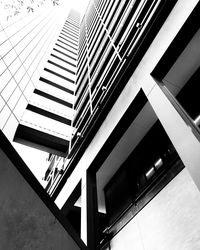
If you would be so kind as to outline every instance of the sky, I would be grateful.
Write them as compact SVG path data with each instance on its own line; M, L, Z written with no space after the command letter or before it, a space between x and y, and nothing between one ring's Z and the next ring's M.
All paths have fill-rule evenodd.
M82 14L82 15L84 14L86 9L89 2L89 0L67 0L69 1L65 0L61 0L64 1L65 1L67 6L68 6L76 10Z
M47 160L49 154L36 149L25 146L18 143L14 143L14 145L18 152L21 156L27 165L33 173L43 187L47 184L47 183L41 179L44 177L46 170L48 167L49 163ZM64 7L60 9L66 9L70 10L72 8L80 12L81 16L84 14L86 9L89 2L89 0L75 0L71 1L63 0L59 0L60 6L64 6ZM66 15L69 12L67 11Z
M17 16L28 11L29 13L33 10L30 8L34 8L34 12L39 8L43 6L53 5L58 7L57 3L61 6L65 6L68 8L72 8L76 10L82 14L83 15L89 2L89 0L20 0L22 1L16 0L0 0L0 8L1 22L4 15L7 20L11 17Z

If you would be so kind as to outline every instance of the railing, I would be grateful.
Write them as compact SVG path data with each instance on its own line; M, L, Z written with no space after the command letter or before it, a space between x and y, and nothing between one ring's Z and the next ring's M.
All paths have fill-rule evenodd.
M77 132L74 136L77 137L77 133L81 134L81 137L85 137L87 133L87 129L85 124L83 127L83 122L84 122L89 129L90 125L98 115L98 113L112 95L115 89L117 84L123 84L125 87L126 82L119 80L129 71L130 73L129 62L134 59L135 54L139 48L148 30L148 25L153 23L158 7L165 1L161 0L144 0L136 1L130 1L127 5L125 0L123 3L113 5L116 9L112 12L119 24L114 23L110 23L108 30L104 34L105 38L100 40L99 48L96 55L93 55L91 68L88 73L91 81L89 87L91 93L87 96L89 97L86 104L85 100L86 92L84 91L79 91L78 105L79 110L76 115L74 124ZM73 151L78 148L79 140L72 138ZM85 109L81 107L86 105L89 107L91 104L91 110L87 112L82 113ZM112 33L112 37L108 35L108 31ZM82 85L84 81L80 79L80 85ZM121 22L124 25L120 25Z

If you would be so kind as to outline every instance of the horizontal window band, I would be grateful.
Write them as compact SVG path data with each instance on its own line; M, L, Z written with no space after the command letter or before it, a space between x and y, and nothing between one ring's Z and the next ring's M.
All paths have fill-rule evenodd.
M36 113L44 116L57 121L65 124L71 126L71 120L68 119L60 116L49 111L47 111L43 109L30 104L29 103L26 109Z
M71 27L70 27L65 24L63 27L71 31L72 32L74 32L72 33L78 35L79 33L80 32L76 30Z
M65 27L63 27L61 31L65 32L68 37L69 35L71 39L75 41L73 42L77 42L78 44L79 37L77 33L77 35L73 35L75 34L70 31L72 30L70 30Z
M66 43L63 41L59 39L56 40L66 45L66 46L70 46L68 47L75 49L77 52L77 53L71 50L67 49L67 50L77 56L78 56L78 50L79 49L76 49L71 46L67 43Z
M72 46L69 44L67 44L68 46L76 50L77 51L79 49ZM65 38L59 35L60 38L68 42L71 42L69 41Z
M63 29L62 28L62 32L64 32L68 38L72 40L73 41L78 44L78 38L71 37L71 34L65 30Z
M70 82L74 84L75 82L72 80L64 76L49 69L45 68L44 69L44 70L59 77Z
M66 28L64 25L63 30L69 33L70 35L71 36L75 38L75 39L79 39L79 38L78 34L75 33L70 30L68 29L70 28Z
M59 68L64 70L74 75L75 75L75 72L72 71L56 63L52 61L48 60L48 64L49 63L57 67L59 67Z
M66 21L65 24L69 24L74 27L78 30L79 30L79 27L77 25L70 23L72 22Z
M44 97L51 100L61 104L70 108L74 107L73 106L72 104L68 102L56 97L46 93L40 90L36 89L35 88L34 93Z
M75 61L77 60L75 59L69 55L64 53L65 52L62 52L59 50L55 48L52 49L59 53Z
M61 58L60 57L53 54L51 54L51 56L57 58L57 59L62 61L74 67L76 67L76 65L71 63L72 62L68 62L68 61Z
M67 39L65 40L67 41L73 45L78 47L78 43L75 43ZM67 38L69 38L67 35L62 32L60 32L60 34ZM76 48L75 47L75 49L76 49Z
M70 50L63 46L57 43L54 44L61 48L69 52L70 53L72 53ZM72 57L71 58L75 60L77 59L73 57ZM66 45L70 46L67 44L66 44ZM76 56L78 55L76 54L75 54ZM73 54L74 54L74 53L73 52Z
M57 88L70 94L74 95L74 92L71 90L62 86L51 81L42 77L41 76L39 80L52 86Z
M67 139L63 139L57 136L51 134L51 131L47 132L43 132L37 129L34 129L30 127L25 125L19 124L14 138L14 141L20 142L23 144L33 147L33 145L37 148L42 149L48 152L59 155L64 157L68 151L69 146L69 142Z
M63 47L63 46L56 43L56 45L60 47L73 54L76 56L77 56L77 53L74 52L70 50L65 47ZM68 46L69 45L59 39L56 41L58 41Z
M65 23L65 24L71 26L69 27L73 27L75 30L79 30L80 29L78 25L74 24L75 23L68 21L70 20L66 20Z
M74 24L79 27L80 26L80 22L77 20L73 18L73 19L69 17L68 17L67 21L69 21L73 23Z
M80 28L80 24L78 22L78 24L71 19L69 18L67 18L65 22L66 23L68 23L76 27L76 28Z

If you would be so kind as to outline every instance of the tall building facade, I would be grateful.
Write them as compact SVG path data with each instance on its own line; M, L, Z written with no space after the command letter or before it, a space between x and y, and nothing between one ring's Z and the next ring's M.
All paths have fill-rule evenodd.
M199 240L193 237L199 232L198 208L200 200L199 191L199 175L198 164L200 156L199 131L199 112L196 93L199 65L199 25L195 24L200 7L198 1L170 1L90 1L85 15L80 24L80 33L77 66L77 75L74 106L75 114L72 124L74 131L70 143L68 155L63 159L55 155L49 155L50 165L45 176L47 183L46 190L76 230L79 235L90 249L198 249ZM173 237L170 236L172 231L176 232Z
M198 19L200 8L199 1L175 0L170 1L156 0L121 1L91 0L84 16L80 22L74 13L66 22L60 33L52 52L44 69L39 77L39 83L34 92L32 101L29 103L15 135L15 140L22 141L50 152L49 158L50 164L44 178L47 182L46 190L61 212L68 220L78 235L89 249L199 249L200 215L199 209L200 201L199 189L200 185L199 163L200 157L199 114L197 89L199 76L200 57L199 50L199 24ZM38 117L43 117L47 123L47 130L28 124L30 114L34 124L40 123ZM56 126L54 133L52 133L52 123L63 126ZM54 102L54 106L47 106L49 102Z
M68 154L69 143L71 139L74 130L72 122L74 118L74 112L73 108L75 87L77 64L79 29L79 16L75 11L71 11L59 33L55 43L49 55L47 62L43 65L43 69L41 72L32 96L21 119L14 137L14 141L18 142L44 150L48 152L65 156Z
M0 128L11 142L12 141L17 127L25 109L36 86L36 80L39 79L40 71L43 67L43 64L46 60L45 56L47 55L48 49L57 33L57 16L55 13L54 9L50 8L46 11L42 8L38 12L20 16L13 20L3 21L1 18L1 38L0 45L1 61L0 59L1 67L1 71L0 75L1 79L0 100L1 105L0 107L1 123Z

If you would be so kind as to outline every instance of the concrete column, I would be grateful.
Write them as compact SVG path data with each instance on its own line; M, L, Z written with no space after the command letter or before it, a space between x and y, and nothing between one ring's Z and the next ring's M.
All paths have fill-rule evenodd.
M83 175L82 174L81 187L81 238L88 247L89 249L96 250L100 249L99 246L100 242L99 233L99 224L98 211L97 190L96 177L96 173L90 173L89 171L85 171Z
M87 245L89 249L94 250L99 250L100 248L99 226L98 207L97 194L97 190L96 173L92 173L89 171L87 171L86 179L87 199Z
M188 118L186 114L180 114L161 89L157 84L153 83L154 80L151 78L149 78L149 83L145 86L143 86L143 89L146 94L148 99L154 110L156 114L163 126L184 164L188 170L199 190L200 188L200 145L199 141L192 131L192 127L189 122L188 124L185 122ZM152 86L151 91L147 85Z
M86 181L86 171L85 171L82 177L81 182L81 238L87 246L87 198Z

